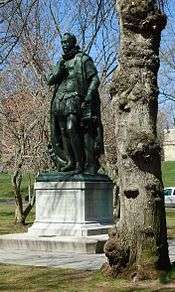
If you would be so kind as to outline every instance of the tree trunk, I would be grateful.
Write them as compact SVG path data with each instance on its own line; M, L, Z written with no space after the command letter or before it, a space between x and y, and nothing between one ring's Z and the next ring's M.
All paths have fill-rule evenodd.
M22 178L21 169L22 165L20 163L17 169L14 173L12 178L12 182L15 196L15 207L16 205L15 212L15 223L18 224L24 224L23 211L23 205L21 193L20 191L21 187Z
M159 67L159 51L161 30L166 26L166 18L159 8L154 0L118 0L118 10L120 18L120 28L121 36L120 45L119 66L115 73L113 87L111 91L113 95L113 107L115 111L118 163L119 189L121 203L120 218L116 231L111 233L110 237L105 246L105 252L109 262L107 269L112 275L122 272L131 271L133 277L148 278L154 274L150 272L160 269L164 270L170 267L168 252L166 222L161 171L160 148L157 139L156 127L158 103L158 95L157 74Z
M18 167L19 168L15 171L12 179L13 187L15 195L15 207L16 205L15 212L15 223L25 225L25 222L28 215L32 209L35 203L35 197L34 193L33 195L27 206L24 209L23 202L21 192L21 187L22 177L21 170L22 164L19 164Z

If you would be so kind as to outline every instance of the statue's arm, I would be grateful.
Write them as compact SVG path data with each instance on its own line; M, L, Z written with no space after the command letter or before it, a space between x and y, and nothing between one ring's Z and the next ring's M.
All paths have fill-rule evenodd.
M99 75L96 75L92 76L90 81L87 93L85 99L85 101L90 102L93 98L93 97L96 93L100 84L100 82L98 76Z
M97 92L98 88L100 84L100 83L98 75L97 70L92 60L93 59L89 59L86 63L86 71L87 75L88 87L87 93L85 97L85 101L88 102L92 101L92 100L94 96Z

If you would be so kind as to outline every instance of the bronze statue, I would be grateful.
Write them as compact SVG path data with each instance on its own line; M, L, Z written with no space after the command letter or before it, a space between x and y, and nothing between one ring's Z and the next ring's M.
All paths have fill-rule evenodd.
M99 168L99 164L98 160L100 155L103 151L103 133L100 115L100 102L98 90L99 84L99 80L96 68L91 58L80 50L75 36L69 33L65 33L62 37L61 41L63 52L64 53L60 61L52 70L48 78L48 84L55 86L53 98L51 104L51 139L50 152L57 168L63 172L73 171L73 173L77 173L96 174Z

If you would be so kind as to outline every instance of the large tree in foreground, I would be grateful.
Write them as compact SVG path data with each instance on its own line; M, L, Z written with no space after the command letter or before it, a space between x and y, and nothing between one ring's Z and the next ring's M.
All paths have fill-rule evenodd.
M115 112L118 159L118 170L121 205L121 217L116 229L111 235L105 246L105 253L109 260L109 264L107 268L112 274L116 274L122 271L131 271L134 278L147 278L154 274L150 272L159 269L166 269L170 267L168 251L165 212L161 174L160 147L157 141L156 127L158 103L158 96L157 75L159 67L159 51L161 32L166 24L166 18L159 3L155 0L118 0L117 4L120 20L120 28L121 38L120 43L119 66L115 73L112 91L113 97L113 107Z

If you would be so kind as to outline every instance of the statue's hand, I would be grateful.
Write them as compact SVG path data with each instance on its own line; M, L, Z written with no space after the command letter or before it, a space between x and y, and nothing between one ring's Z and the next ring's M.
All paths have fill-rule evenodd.
M90 101L87 101L86 99L82 102L81 107L83 109L85 109L88 105L89 107Z
M63 70L64 72L65 68L65 61L62 59L60 62L60 66L61 72Z
M84 100L85 103L89 104L91 102L92 98L91 94L87 94Z
M68 75L68 71L65 65L65 61L62 59L60 62L60 69L61 75L66 76Z

